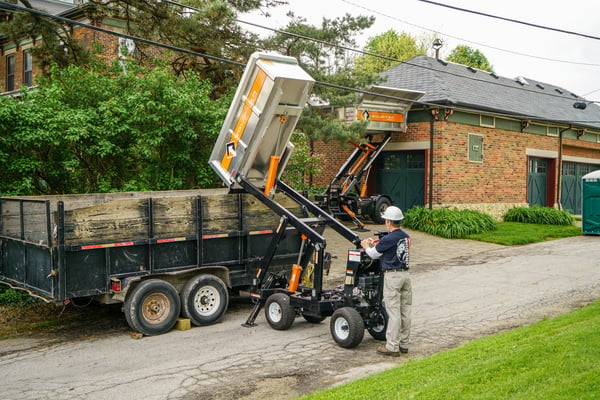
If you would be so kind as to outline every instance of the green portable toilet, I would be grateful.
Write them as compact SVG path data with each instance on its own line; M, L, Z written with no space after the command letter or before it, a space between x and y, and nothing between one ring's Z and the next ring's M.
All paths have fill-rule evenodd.
M596 170L583 176L582 179L582 234L589 234L600 235L600 170Z

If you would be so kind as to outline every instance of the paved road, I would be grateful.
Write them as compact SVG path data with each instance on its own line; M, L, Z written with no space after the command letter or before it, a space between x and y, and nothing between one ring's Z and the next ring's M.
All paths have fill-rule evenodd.
M351 351L338 347L330 337L328 320L316 326L298 318L291 329L285 332L272 330L261 313L254 328L241 328L251 308L246 302L234 302L223 322L216 325L136 340L130 339L126 331L99 333L84 340L41 342L37 339L17 339L0 342L0 399L141 399L145 400L174 399L287 399L352 380L406 361L407 357L391 360L375 354L377 343L367 333L361 345ZM551 317L600 298L600 237L584 236L531 245L508 248L469 241L449 241L413 232L412 269L414 297L412 341L409 358L419 358L458 345L474 338ZM344 254L340 254L329 281L335 282ZM328 249L348 246L331 239Z

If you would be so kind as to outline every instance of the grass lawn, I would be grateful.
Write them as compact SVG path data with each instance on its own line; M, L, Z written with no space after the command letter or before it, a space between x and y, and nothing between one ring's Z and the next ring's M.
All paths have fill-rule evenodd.
M418 360L410 360L404 364L384 372L338 387L304 397L311 400L386 399L417 399L421 400L460 399L574 399L583 400L600 398L600 300L588 306L573 312L529 326L477 340L452 350Z
M467 236L468 239L472 239L487 242L505 245L519 245L574 236L579 236L582 234L581 227L573 225L569 226L553 225L545 225L515 222L501 222L497 224L497 229Z

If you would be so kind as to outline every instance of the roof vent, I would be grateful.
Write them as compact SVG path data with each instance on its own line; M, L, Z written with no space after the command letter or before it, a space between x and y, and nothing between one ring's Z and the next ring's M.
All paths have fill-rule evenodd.
M477 72L477 70L471 66L468 66L467 69L472 72L475 73Z
M555 91L561 94L563 94L563 91L559 88L555 88Z
M529 84L525 78L521 76L519 76L516 78L516 82L522 85L522 86L527 85Z
M538 83L537 82L536 86L541 89L544 90L545 88L542 84Z
M498 79L499 77L495 72L491 72L490 74L493 78Z

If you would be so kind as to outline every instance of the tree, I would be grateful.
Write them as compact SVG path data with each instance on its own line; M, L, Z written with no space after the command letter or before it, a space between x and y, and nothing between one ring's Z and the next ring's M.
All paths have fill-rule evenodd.
M176 77L165 66L148 69L127 65L133 73L124 75L116 63L109 68L100 63L88 68L72 65L66 68L52 67L51 77L41 79L36 90L24 90L21 101L6 97L0 98L0 168L3 172L0 184L0 193L7 195L81 193L131 190L164 190L206 187L216 184L217 179L206 163L228 107L229 99L214 102L210 97L212 89L209 82L192 73L185 79Z
M488 60L484 54L477 50L465 45L457 45L446 59L446 60L460 64L473 67L484 71L493 72L493 67Z
M258 36L241 28L236 19L237 13L258 9L267 9L285 3L281 0L187 0L185 6L176 2L148 0L90 0L81 3L80 10L92 24L101 23L106 19L120 21L119 30L130 35L207 55L201 56L180 52L169 53L171 67L176 74L184 75L193 70L202 77L210 79L217 94L227 93L241 75L241 69L214 59L213 57L244 63L255 48ZM83 28L74 27L26 12L14 12L9 20L0 22L0 32L15 43L31 40L35 43L33 50L34 61L47 73L51 65L57 64L63 67L72 64L83 66L90 65L93 54L105 51L109 57L117 55L109 53L114 49L104 49L76 39L76 32ZM153 66L157 57L164 59L167 53L152 44L137 42L134 57L142 65ZM28 0L24 0L23 5L32 8Z
M12 43L20 43L26 40L30 40L37 44L32 48L32 55L43 72L48 70L51 64L55 64L61 67L66 67L71 64L87 65L90 61L91 51L74 38L71 30L65 25L53 20L27 12L14 12L12 17L0 22L0 34L5 35ZM33 8L29 0L22 0L21 3L28 8Z
M418 43L416 39L410 35L403 32L399 34L393 30L389 30L370 39L364 49L364 51L370 53L383 56L379 57L368 55L362 55L356 61L356 69L363 72L374 74L380 73L402 62L410 59L418 55L427 54L427 47L423 42Z
M348 14L342 17L333 19L323 18L320 27L308 25L306 19L288 13L292 21L282 30L292 35L279 32L265 39L262 44L262 48L295 57L301 65L317 82L313 88L311 106L305 109L295 129L302 135L293 136L297 155L289 164L287 168L297 173L285 175L297 181L302 177L306 177L310 188L313 173L319 168L319 160L313 157L314 141L320 139L326 142L334 140L342 142L364 136L366 129L366 123L360 122L348 125L338 119L336 112L339 108L356 105L359 95L356 91L351 91L342 88L367 88L375 82L378 76L357 71L354 67L352 58L344 48L356 48L356 35L373 24L375 18L362 16L355 17ZM301 184L297 188L304 188Z

